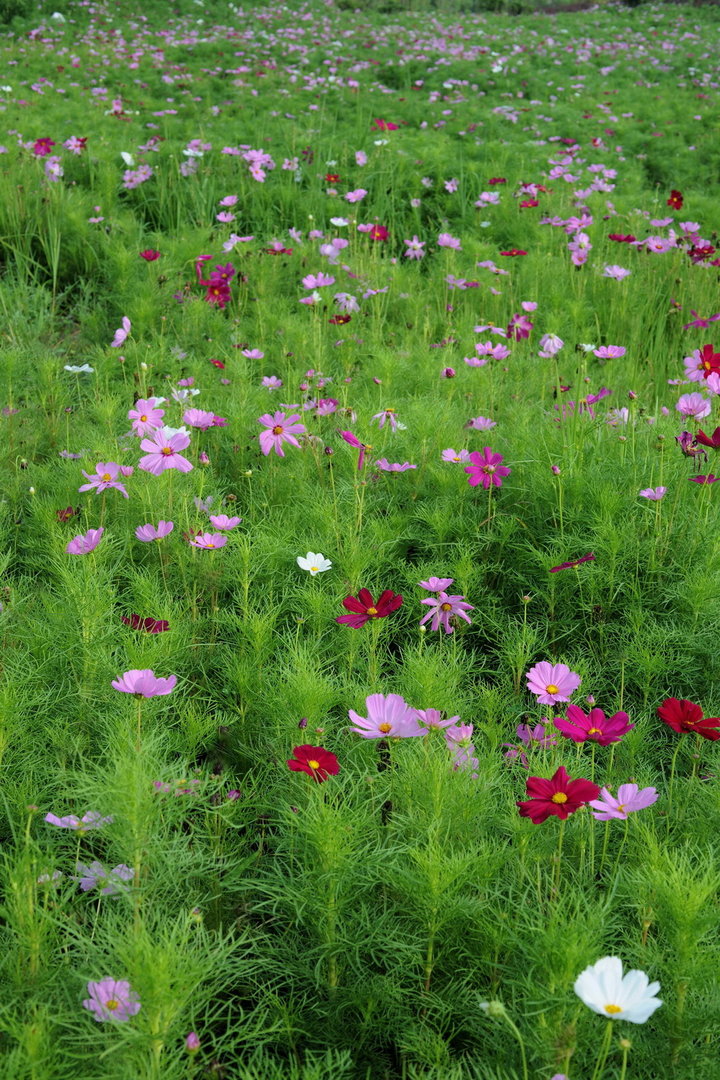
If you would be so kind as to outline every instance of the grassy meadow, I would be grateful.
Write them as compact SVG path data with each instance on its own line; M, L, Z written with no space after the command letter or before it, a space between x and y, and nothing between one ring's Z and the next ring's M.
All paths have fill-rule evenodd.
M554 14L359 7L343 0L243 7L225 3L5 2L0 35L0 1073L14 1080L714 1080L718 1067L720 630L720 460L720 137L720 7L647 4ZM591 997L577 977L607 956L647 975L621 999L611 978Z

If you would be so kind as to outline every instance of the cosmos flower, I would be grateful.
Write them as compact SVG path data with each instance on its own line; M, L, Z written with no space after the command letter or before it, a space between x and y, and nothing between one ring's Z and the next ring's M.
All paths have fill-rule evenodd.
M592 1011L608 1019L620 1019L636 1024L643 1023L662 1005L662 1001L654 996L660 988L658 981L650 983L647 975L639 970L630 970L623 976L621 959L614 957L604 957L584 970L577 978L574 984L574 992Z
M331 775L337 775L340 768L337 757L332 753L321 747L317 747L306 744L293 748L293 757L286 762L291 771L304 772L311 776L317 783L324 782Z
M219 549L225 546L229 539L221 533L208 533L199 533L189 540L191 546L202 549Z
M78 491L82 492L94 490L101 492L111 488L117 489L127 500L129 496L124 486L118 479L118 475L124 475L122 466L113 462L97 462L95 474L88 474L83 469L83 474L89 482L79 487Z
M164 696L170 694L176 685L177 677L173 675L166 677L157 677L151 669L132 669L127 671L118 679L112 681L111 686L121 692L131 694L138 698L149 698L157 696Z
M129 617L121 616L121 621L135 630L142 630L149 633L159 633L169 631L169 623L165 620L157 620L151 617L143 618L137 614L133 614Z
M265 430L258 436L261 451L266 457L274 449L278 456L284 457L283 443L294 446L299 447L299 442L295 436L306 432L305 426L300 422L300 414L294 414L287 416L283 411L277 411L273 414L266 413L258 418L258 423L265 425Z
M150 523L136 527L135 534L137 539L146 542L159 541L171 533L174 528L174 523L161 520L156 527Z
M401 464L399 463L389 463L386 458L382 458L375 462L376 467L386 472L399 473L418 468L417 466L406 462Z
M342 624L346 624L354 628L361 628L372 618L381 618L386 617L401 606L403 602L402 596L394 593L390 590L384 590L380 595L377 601L373 601L372 595L367 588L361 588L358 593L358 597L348 596L341 602L350 614L337 617L335 621Z
M602 821L607 821L615 819L626 820L629 813L638 811L655 803L658 798L657 790L653 787L639 789L638 785L633 783L619 785L617 797L612 796L607 788L602 789L598 800L592 800L588 803L593 809L593 818Z
M353 710L349 710L348 715L354 725L353 732L367 739L374 739L423 736L427 733L427 729L420 726L417 711L407 704L401 696L396 694L383 695L378 693L366 697L366 705L367 717L362 717Z
M578 706L568 705L565 718L556 718L553 725L563 735L576 743L582 743L589 740L604 746L617 742L635 726L629 723L628 713L618 712L607 719L602 709L593 708L587 716Z
M600 789L596 784L584 779L571 780L562 765L549 780L538 777L529 777L526 782L527 795L531 798L516 803L522 816L530 818L534 824L541 824L551 816L556 816L563 820L600 794Z
M104 532L104 526L97 529L90 529L86 534L75 536L66 546L66 553L75 554L86 554L91 552L97 547L101 540Z
M135 871L124 864L120 864L107 872L99 861L94 861L88 866L79 862L75 865L78 876L71 879L79 882L81 891L86 892L98 886L103 886L100 890L101 895L115 895L125 887L125 883L133 879Z
M116 329L111 347L117 348L122 346L127 339L131 331L132 327L129 317L123 316L121 322L121 328Z
M88 982L87 987L89 998L83 1001L83 1007L93 1013L96 1021L101 1022L125 1022L138 1013L142 1005L137 996L131 988L129 982L124 980L116 980L109 976L97 982Z
M665 723L678 733L695 733L710 741L720 741L720 718L704 718L702 710L700 706L686 699L667 698L657 710L658 714Z
M326 571L332 567L332 562L319 553L308 552L305 557L298 556L296 562L300 568L309 572L313 576Z
M63 817L59 817L51 812L44 816L45 821L58 827L70 829L81 835L92 829L99 828L106 824L111 824L115 819L111 816L103 816L99 813L95 811L89 811L81 819L74 815L68 815Z
M667 488L660 485L659 487L642 489L639 493L640 496L653 501L658 501L662 499L667 492Z
M502 487L502 479L511 473L511 468L502 465L503 457L500 453L495 453L488 447L484 447L482 452L472 452L469 457L472 464L464 467L464 471L469 474L468 479L469 486L477 486L481 484L486 490L493 486Z
M574 568L585 562L595 560L596 556L592 553L588 553L588 554L576 560L566 562L562 563L557 566L550 568L549 572L554 573L558 572L561 570L569 568Z
M143 439L140 447L147 453L138 461L138 467L157 476L169 469L175 469L184 473L192 471L193 467L192 463L178 452L190 446L190 437L181 430L169 435L165 433L167 429L158 429L152 433L152 437Z
M527 672L526 676L528 689L537 696L539 704L553 704L570 700L570 696L580 685L581 677L572 671L564 664L553 665L546 661L537 664Z
M453 628L450 624L450 617L455 616L460 617L471 626L471 620L466 613L470 610L474 610L474 606L467 603L463 595L449 595L444 591L440 591L436 597L422 599L420 603L431 608L420 621L421 626L432 618L431 631L436 631L442 626L447 634L453 633Z

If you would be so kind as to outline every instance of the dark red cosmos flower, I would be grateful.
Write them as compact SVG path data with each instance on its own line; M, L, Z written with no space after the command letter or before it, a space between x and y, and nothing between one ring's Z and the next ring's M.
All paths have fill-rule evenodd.
M631 234L625 234L613 233L608 235L608 239L612 241L624 243L633 243L636 241L636 237Z
M670 196L667 201L667 205L676 210L681 210L684 202L682 193L680 191L673 189L671 191Z
M702 484L710 484L718 481L720 478L711 473L707 475L699 475L688 478L692 481Z
M316 782L324 782L331 775L337 775L340 767L336 756L323 748L306 744L293 748L293 758L287 761L288 767L294 772L304 772L311 776Z
M503 184L507 183L506 178L495 177L488 180L488 186L494 186L499 184Z
M537 199L528 199L520 203L520 208L532 208L536 207L540 204Z
M709 259L714 254L716 249L711 244L706 244L707 245L694 246L689 249L688 254L692 262L695 264L702 262Z
M703 376L705 380L714 372L720 372L720 353L714 353L712 344L706 344L699 350L700 356L700 366L703 370Z
M662 720L678 733L690 733L694 732L711 741L720 740L720 731L714 730L720 726L720 718L703 718L702 710L700 706L686 699L667 698L657 710L658 714Z
M329 173L325 175L325 181L329 183L335 183L339 182L340 178L339 174Z
M351 316L348 314L340 314L332 317L328 319L328 323L334 325L343 325L351 321Z
M78 515L81 511L81 507L74 508L71 506L66 507L68 508L57 510L56 513L56 517L59 522L65 522L69 520L74 516Z
M157 620L151 617L143 618L136 614L132 614L129 618L125 616L121 616L122 622L136 630L142 630L151 633L161 633L169 630L169 623L164 620Z
M504 251L500 251L500 255L509 257L524 256L528 254L526 250L518 249L515 248Z
M210 358L209 362L215 367L219 369L225 369L225 364L219 360L214 358Z
M553 814L563 820L573 813L592 799L597 799L600 793L600 788L590 781L583 779L571 780L562 765L549 780L538 777L529 777L526 782L526 789L529 800L516 803L522 816L531 818L534 825L542 823Z
M292 255L293 249L283 247L279 248L272 248L262 249L265 254L277 256L278 255Z
M381 225L375 225L369 233L370 238L376 241L384 241L388 239L389 234L387 228Z
M698 429L696 436L696 440L703 445L716 449L720 449L720 427L717 427L711 436L706 435L702 429Z
M33 146L33 152L36 157L43 157L49 155L52 148L57 144L48 137L44 137L36 140Z
M401 594L395 594L390 590L383 591L375 603L368 589L364 588L359 590L357 597L349 596L342 601L343 606L351 613L336 618L336 622L346 624L354 628L360 628L366 624L370 618L380 618L385 617L400 607L404 601Z
M565 562L557 566L550 568L549 572L554 573L564 569L576 567L581 564L588 561L595 560L596 556L592 553L588 553L588 554L576 560Z
M152 262L156 260L161 257L161 253L157 250L153 249L147 249L140 252L139 254L141 258L148 262Z

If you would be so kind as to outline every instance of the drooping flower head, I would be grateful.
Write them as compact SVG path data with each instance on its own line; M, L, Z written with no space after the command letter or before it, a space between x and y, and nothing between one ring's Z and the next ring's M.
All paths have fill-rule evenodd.
M539 704L554 704L559 701L569 701L570 695L580 686L581 678L578 674L573 672L564 664L553 665L544 660L531 668L526 675L528 689L537 696Z
M374 739L422 736L428 731L418 723L418 713L398 694L374 694L366 697L366 705L367 717L362 717L353 710L349 710L348 715L354 726L351 730L364 738Z
M586 562L595 560L596 556L592 553L588 553L588 554L578 559L562 563L557 566L550 568L549 573L555 573L565 569L574 568Z
M549 780L538 777L529 777L526 782L527 794L530 798L526 801L516 802L521 816L529 817L535 825L542 823L550 816L556 816L563 820L573 813L592 799L596 799L600 793L600 788L590 781L583 779L571 780L562 765Z
M654 996L660 988L658 981L650 983L647 974L638 970L630 970L623 976L621 959L615 957L605 957L584 970L574 982L574 992L594 1012L608 1019L628 1021L637 1024L643 1023L662 1005L662 1001Z
M342 601L343 605L350 613L336 618L336 622L346 624L354 628L362 628L370 618L380 618L385 617L402 606L403 600L401 594L395 594L390 590L384 590L380 595L377 601L373 601L372 596L368 589L364 588L359 590L357 597L349 596Z
M337 757L332 753L321 747L317 747L306 744L293 748L293 758L287 761L288 768L296 772L304 772L311 776L316 782L323 782L331 775L337 775L340 768Z
M665 723L678 733L690 733L694 732L711 741L720 740L720 731L715 729L720 728L720 718L704 718L702 710L700 706L686 699L667 698L657 710L658 714Z
M156 677L152 669L133 669L126 672L118 679L111 682L112 687L121 692L132 694L139 698L148 698L170 694L176 685L177 677L173 675L166 677Z
M468 482L470 486L477 486L481 484L486 490L492 486L502 487L502 478L510 474L511 468L502 465L503 457L500 453L495 453L488 447L484 447L482 453L476 451L470 454L470 460L472 464L464 467L464 471L468 474Z
M101 1022L125 1022L138 1013L141 1007L140 1001L128 982L124 980L117 980L108 976L97 982L88 982L87 991L90 996L83 1001L83 1007L93 1013L96 1021Z
M134 878L134 870L124 864L120 864L107 872L99 861L94 861L88 866L79 862L75 865L78 876L71 879L79 882L81 891L86 892L101 885L100 891L101 895L114 895L126 888L126 883Z
M578 706L570 705L567 708L566 718L556 718L553 725L564 736L576 743L582 743L589 740L604 746L617 742L635 726L629 723L628 713L618 712L607 719L602 709L593 708L587 716Z
M159 633L169 631L169 623L165 620L158 620L151 617L142 617L133 613L130 617L121 616L122 622L129 626L135 630L142 630L149 633Z

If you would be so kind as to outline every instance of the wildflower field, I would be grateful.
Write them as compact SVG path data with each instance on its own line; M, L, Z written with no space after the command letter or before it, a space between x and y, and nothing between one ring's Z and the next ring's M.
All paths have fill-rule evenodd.
M0 661L0 1074L16 1080L717 1080L718 1065L720 632L720 291L720 139L718 129L720 7L645 4L519 15L315 1L241 8L225 2L37 4L0 1Z

